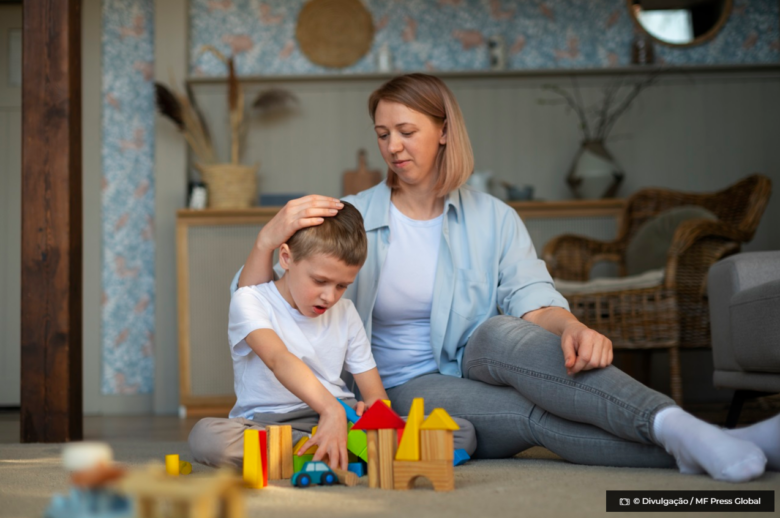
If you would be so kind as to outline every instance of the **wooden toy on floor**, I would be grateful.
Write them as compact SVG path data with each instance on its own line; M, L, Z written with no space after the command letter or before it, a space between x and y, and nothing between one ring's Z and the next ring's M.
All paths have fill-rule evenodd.
M446 411L440 408L434 410L419 428L420 438L420 461L399 460L398 455L393 465L394 471L394 488L398 490L411 489L416 478L423 476L430 480L436 491L449 491L454 490L453 443L453 431L460 429ZM404 440L410 432L406 430L404 434ZM415 399L411 408L419 401ZM422 409L422 398L418 406Z
M45 518L129 518L133 516L130 500L118 492L112 484L125 475L125 469L113 464L113 452L108 444L93 442L77 442L64 445L62 456L63 465L70 473L72 486L68 495L55 494L44 515Z
M385 404L380 402L374 403L354 426L353 430L366 429L368 436L368 463L369 487L375 488L404 490L412 488L417 477L424 477L430 480L436 491L449 491L454 489L454 469L455 455L453 449L453 431L460 429L444 409L435 409L425 420L424 415L424 400L416 397L413 401L406 423ZM396 438L396 433L403 434L399 444Z
M268 476L269 480L289 479L294 474L293 461L292 427L289 425L271 425L266 427L266 431L268 435Z
M193 518L214 518L223 508L225 518L242 518L244 514L243 480L229 470L219 470L211 474L194 475L185 479L169 476L161 465L153 465L146 468L131 471L116 484L119 490L134 499L136 518L152 518L158 516L161 509L175 509L182 516Z
M396 430L403 429L406 423L382 401L377 401L365 412L360 420L353 426L353 430L366 430L367 439L369 488L393 489L393 478L392 465L397 445Z
M250 429L244 431L244 448L243 471L243 479L247 486L256 489L260 489L267 486L268 478L267 455L266 451L267 437L265 430L258 430Z

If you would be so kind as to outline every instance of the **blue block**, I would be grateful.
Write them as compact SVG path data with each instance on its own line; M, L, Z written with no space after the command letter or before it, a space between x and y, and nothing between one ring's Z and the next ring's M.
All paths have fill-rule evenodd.
M365 464L362 462L357 462L353 463L348 463L348 471L355 473L359 477L365 476Z
M463 464L470 459L470 457L467 452L463 449L455 449L454 452L454 456L453 465L458 466Z
M354 424L355 423L359 420L359 417L353 409L348 405L341 400L337 400L341 403L345 410L348 421Z

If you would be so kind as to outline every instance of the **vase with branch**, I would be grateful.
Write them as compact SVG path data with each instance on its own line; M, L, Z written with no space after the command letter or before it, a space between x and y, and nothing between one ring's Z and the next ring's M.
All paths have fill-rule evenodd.
M213 46L203 46L201 52L211 52L226 65L228 73L227 81L230 136L230 162L221 162L216 158L208 125L198 105L190 84L186 84L185 94L176 89L173 77L170 88L156 81L155 86L158 111L173 122L182 134L193 153L195 160L193 165L200 172L209 192L209 208L245 208L254 205L257 199L257 172L260 164L247 165L240 163L241 146L246 134L244 93L235 71L234 58L225 56ZM286 112L299 101L291 91L276 88L270 88L259 93L252 104L253 110L263 116Z
M642 91L656 83L659 76L659 71L639 80L623 78L616 80L604 87L600 101L587 105L583 100L577 79L573 77L571 89L549 84L541 87L546 91L556 94L558 98L540 99L540 104L565 106L576 114L583 140L570 168L566 181L577 199L611 198L616 195L624 177L624 172L607 149L605 143L616 123Z

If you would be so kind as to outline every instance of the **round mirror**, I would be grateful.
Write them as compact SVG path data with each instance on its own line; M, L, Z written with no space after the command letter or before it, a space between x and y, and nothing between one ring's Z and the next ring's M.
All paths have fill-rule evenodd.
M631 16L637 25L657 42L671 46L690 46L700 44L713 38L720 30L727 20L732 8L732 0L627 0Z

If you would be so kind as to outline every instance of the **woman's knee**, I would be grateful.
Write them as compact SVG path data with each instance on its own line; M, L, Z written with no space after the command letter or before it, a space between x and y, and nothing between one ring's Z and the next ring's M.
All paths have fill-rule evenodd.
M518 359L518 354L541 354L545 356L552 354L556 357L560 355L560 337L530 322L514 316L500 315L491 318L480 325L471 336L464 351L463 364L465 376L467 372L466 367L485 358L497 361L511 363Z

